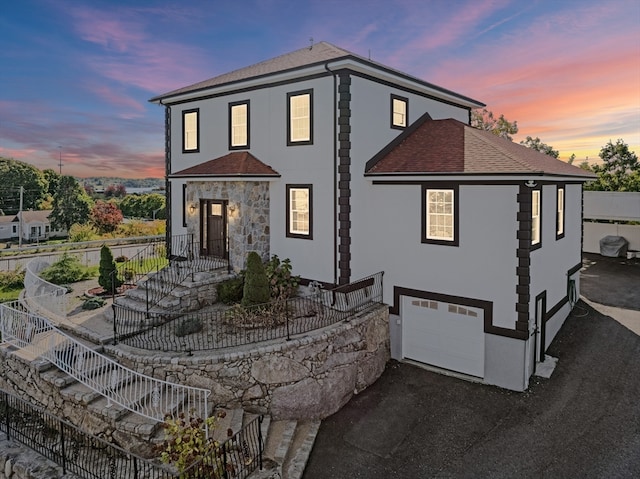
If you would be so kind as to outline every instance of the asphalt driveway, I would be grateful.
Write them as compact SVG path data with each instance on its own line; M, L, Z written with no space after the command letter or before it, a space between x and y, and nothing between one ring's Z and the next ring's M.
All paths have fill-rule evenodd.
M304 475L304 479L357 478L429 478L434 477L529 478L617 478L640 477L640 337L610 317L602 314L581 300L547 352L560 360L551 379L532 378L529 390L519 393L468 382L430 372L411 365L392 361L376 383L348 403L341 411L323 421ZM590 270L591 279L583 277L583 293L591 287L598 291L606 291L617 271L615 267L605 274L595 268ZM633 294L624 298L640 308L640 263L617 265L634 269L623 272ZM614 293L606 295L610 303L616 303Z

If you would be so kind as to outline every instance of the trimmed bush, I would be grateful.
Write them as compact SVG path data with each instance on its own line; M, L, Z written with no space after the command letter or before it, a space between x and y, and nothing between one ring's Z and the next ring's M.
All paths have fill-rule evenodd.
M270 298L270 294L269 281L262 261L257 252L253 251L248 254L243 293L242 304L245 307L269 302Z
M180 320L176 324L174 333L178 337L183 337L201 331L203 327L203 324L201 319L197 317L191 317L186 319Z
M114 294L117 288L122 285L122 281L118 278L116 266L111 250L107 245L103 245L101 249L101 254L100 258L98 283L104 290Z
M40 276L48 282L59 285L64 285L84 280L90 278L91 274L80 262L77 257L69 255L68 253L63 253L62 257L40 273Z
M243 275L223 281L217 285L217 301L230 305L238 303L243 299L244 279Z

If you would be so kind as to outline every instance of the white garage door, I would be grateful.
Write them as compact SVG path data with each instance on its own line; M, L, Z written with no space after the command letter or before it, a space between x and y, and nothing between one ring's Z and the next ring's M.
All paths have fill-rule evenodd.
M460 305L403 296L402 306L403 336L403 354L404 358L413 360L477 377L484 377L484 343L483 310Z

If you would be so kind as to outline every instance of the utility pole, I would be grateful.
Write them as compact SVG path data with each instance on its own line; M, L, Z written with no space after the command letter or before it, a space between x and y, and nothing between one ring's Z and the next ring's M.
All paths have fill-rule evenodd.
M19 210L18 214L19 222L19 245L20 249L22 247L23 231L23 216L22 212L23 208L23 199L24 187L20 185L20 193Z
M61 153L61 146L59 146L59 171L61 177L62 175L62 168Z

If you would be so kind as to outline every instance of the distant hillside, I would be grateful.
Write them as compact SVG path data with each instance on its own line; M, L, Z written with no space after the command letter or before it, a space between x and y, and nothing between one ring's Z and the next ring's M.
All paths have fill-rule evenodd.
M110 185L122 185L128 188L142 188L165 189L165 180L161 178L153 178L135 179L112 177L90 177L88 178L76 178L81 185L89 185L95 189L93 190L102 190Z

